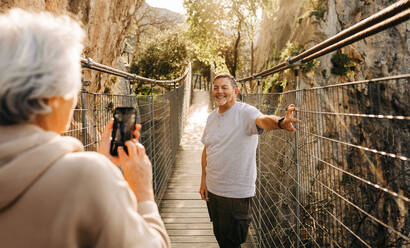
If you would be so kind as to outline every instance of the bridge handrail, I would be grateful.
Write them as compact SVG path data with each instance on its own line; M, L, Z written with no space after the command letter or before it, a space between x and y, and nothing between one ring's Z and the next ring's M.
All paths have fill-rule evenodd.
M88 58L81 58L81 62L82 66L86 68L91 69L102 72L107 73L125 78L129 80L140 80L155 84L166 84L171 85L176 83L182 80L188 75L190 66L188 65L186 69L182 75L176 79L172 80L161 80L148 78L144 77L117 69L108 66L95 62L90 58L86 57Z
M391 27L406 21L410 19L410 0L402 0L394 4L365 19L318 44L296 56L290 57L285 61L271 68L244 78L236 80L241 83L251 80L268 76L290 68L294 65L299 64L295 62L304 63L346 46Z

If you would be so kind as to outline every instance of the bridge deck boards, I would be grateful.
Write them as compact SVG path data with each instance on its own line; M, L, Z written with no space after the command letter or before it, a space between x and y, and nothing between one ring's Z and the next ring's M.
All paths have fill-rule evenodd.
M180 150L177 156L177 161L166 192L160 206L161 211L161 215L164 221L172 243L172 248L196 247L200 248L202 247L206 248L219 247L213 233L212 228L205 202L201 200L198 192L200 181L201 163L200 165L201 150L192 151Z

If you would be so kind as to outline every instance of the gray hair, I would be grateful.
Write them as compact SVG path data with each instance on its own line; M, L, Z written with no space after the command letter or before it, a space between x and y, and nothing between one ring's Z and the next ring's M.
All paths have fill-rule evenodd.
M31 13L18 9L13 9L4 15L0 15L0 125L7 125L30 122L38 114L46 114L51 112L51 107L47 105L46 99L60 96L67 99L78 94L81 86L81 72L80 57L83 47L82 42L85 35L79 24L67 16L56 17L48 13Z
M223 74L217 74L219 75L215 76L212 82L213 82L214 84L215 80L222 78L226 78L229 79L233 88L233 89L237 88L237 84L235 79L232 75L225 73L221 73Z

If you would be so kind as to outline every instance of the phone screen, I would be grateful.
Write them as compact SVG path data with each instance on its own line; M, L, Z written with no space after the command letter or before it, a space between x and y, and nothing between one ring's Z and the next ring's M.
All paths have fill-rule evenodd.
M112 137L110 149L110 153L114 156L118 156L117 150L119 146L123 146L125 151L127 152L127 147L123 144L128 140L130 140L133 136L133 132L135 128L137 117L137 112L135 108L127 107L119 107L114 110L114 124L112 132Z

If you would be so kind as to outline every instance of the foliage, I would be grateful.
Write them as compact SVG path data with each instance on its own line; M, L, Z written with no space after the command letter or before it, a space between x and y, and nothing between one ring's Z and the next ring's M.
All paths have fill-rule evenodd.
M298 55L303 52L305 51L304 47L299 44L295 43L288 43L286 48L282 51L281 56L281 58L284 62L287 58L292 57ZM302 64L301 67L302 72L306 73L309 72L313 71L314 68L320 64L320 62L316 60L311 60L307 62Z
M174 79L178 77L183 73L186 66L186 59L188 54L187 45L183 36L181 36L179 29L162 32L153 38L147 40L141 45L139 53L135 57L130 69L130 72L140 75L144 77L159 79Z
M356 64L345 54L344 54L339 50L333 55L331 59L331 64L332 62L333 66L331 69L331 73L337 75L345 75L349 72L347 71L351 71L355 70L356 66Z
M275 54L271 57L266 60L265 65L265 69L271 68L277 65L281 61L285 61L289 58L300 54L305 51L304 47L298 43L294 43L288 42L285 48L281 51L280 55ZM264 93L277 92L283 92L283 89L287 86L288 82L286 78L283 74L277 73L273 75L266 78L265 85L263 91ZM314 72L314 69L321 63L316 60L311 60L299 66L303 73Z
M139 95L150 95L151 89L151 88L147 86L143 86L140 90L137 91L139 92L135 92Z
M130 58L141 51L140 45L144 44L144 40L151 39L156 36L163 31L171 29L179 24L184 22L182 15L163 9L155 8L143 3L141 7L137 10L133 17L131 21L130 26L125 36L121 54L124 58L129 63Z
M145 95L147 96L151 94L151 87L149 86L142 86L142 87L134 89L134 93L138 95ZM161 94L161 90L157 88L153 88L153 95L156 95Z
M201 74L201 76L205 77L209 82L211 79L211 67L202 62L198 60L194 60L192 63L192 71L197 72Z
M310 0L311 5L312 9L309 14L309 17L315 16L318 19L323 19L324 17L325 12L327 11L326 6L327 1L325 0Z
M196 0L192 0L188 1L184 1L184 6L187 12L188 34L189 39L192 41L196 55L199 60L209 65L214 61L218 53L219 47L222 47L227 42L223 32L225 24L219 16L225 16L226 14L217 1L209 0L202 1Z
M256 33L256 14L260 1L234 0L184 0L184 6L187 12L188 35L195 49L195 56L201 61L207 65L215 66L215 70L219 71L228 69L231 74L235 75L237 69L240 63L239 58L244 39L253 40Z
M275 75L269 76L265 79L265 83L263 86L262 92L266 94L268 93L275 92L282 92L283 90L282 86L279 80L279 75L277 72ZM275 90L272 90L273 89Z

